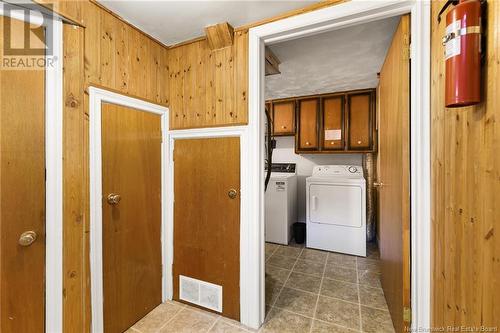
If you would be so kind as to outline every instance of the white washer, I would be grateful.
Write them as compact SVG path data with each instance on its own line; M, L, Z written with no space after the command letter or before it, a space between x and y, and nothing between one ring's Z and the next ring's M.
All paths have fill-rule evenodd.
M277 163L273 163L271 177L265 195L265 241L287 245L292 237L292 224L297 221L297 208L296 204L297 196L297 179L295 169L295 164Z
M306 179L306 221L307 225L306 240L306 246L314 248L360 256L366 256L366 184L363 174L362 166L331 165L327 166L315 166L312 176Z

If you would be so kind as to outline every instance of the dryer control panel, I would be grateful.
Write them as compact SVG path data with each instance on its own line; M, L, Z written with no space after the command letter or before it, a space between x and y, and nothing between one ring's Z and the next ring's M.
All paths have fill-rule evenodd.
M321 166L315 166L313 170L313 176L333 176L354 177L363 177L363 169L361 166L351 165L325 165Z

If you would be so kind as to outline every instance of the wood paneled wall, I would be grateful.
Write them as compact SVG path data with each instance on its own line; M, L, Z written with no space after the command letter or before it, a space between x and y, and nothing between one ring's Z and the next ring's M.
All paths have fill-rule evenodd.
M240 27L235 29L234 42L232 46L221 49L211 51L206 39L200 38L191 42L182 43L169 49L169 71L170 121L170 129L180 129L248 124L248 29L252 27L342 3L347 0L323 0L300 9L292 10L285 13Z
M106 10L90 1L59 1L55 7L60 9L64 15L81 24L85 27L84 51L85 61L85 89L89 85L96 85L161 104L168 105L168 53L167 48Z
M170 104L170 129L178 129L208 127L242 124L247 123L248 51L248 30L235 32L233 45L222 49L210 50L206 39L175 47L169 50L169 64L168 68Z
M432 273L432 322L434 326L500 326L500 240L498 235L500 230L500 36L500 1L488 1L487 34L487 56L483 79L483 103L477 106L457 109L448 109L444 107L445 64L441 39L445 32L445 19L438 25L437 14L445 1L432 1L432 8L431 107L432 121L432 224L433 232Z
M88 331L90 324L88 242L88 97L84 92L89 83L169 105L171 109L171 129L242 124L247 122L247 100L248 38L246 29L236 29L235 44L225 49L210 51L205 39L167 50L162 46L90 1L66 1L59 5L60 12L85 26L81 28L64 27L65 55L64 92L65 99L64 120L64 327L67 332ZM500 227L500 151L499 105L500 85L499 76L500 1L489 1L487 60L484 79L484 103L475 107L456 109L444 109L444 62L441 40L446 23L437 24L436 16L444 1L433 1L432 6L432 107L432 194L433 264L432 321L434 326L459 324L472 325L500 325L499 307L493 302L500 297L500 244L497 234Z
M63 190L64 194L63 207L64 238L63 259L63 292L64 332L88 332L90 327L89 222L89 186L88 131L89 127L87 87L91 84L161 104L168 104L168 94L167 49L163 46L102 8L89 1L69 1L57 3L57 8L66 16L77 22L81 23L84 27L65 25L63 33L64 39L64 104L63 169L64 177Z
M63 119L63 278L63 324L64 332L88 332L90 327L90 286L89 253L89 223L88 218L89 214L88 159L88 119L88 112L85 107L84 88L84 28L65 25L63 30L64 56L63 96L64 100Z
M63 16L83 26L78 28L68 25L64 27L64 156L63 168L64 176L64 209L63 289L64 332L89 332L90 325L89 204L89 166L88 146L89 142L88 86L94 85L169 106L171 111L170 125L172 129L246 124L248 120L247 102L248 60L248 28L242 28L235 33L233 46L211 52L203 39L168 49L92 1L36 0L40 3L52 5L54 10ZM318 6L311 6L310 10L334 4L340 0L329 0ZM287 16L296 15L290 12Z
M114 89L127 94L162 104L168 105L168 87L167 60L168 54L166 48L146 36L95 5L86 3L82 11L82 21L85 25L85 71L87 84L95 84Z

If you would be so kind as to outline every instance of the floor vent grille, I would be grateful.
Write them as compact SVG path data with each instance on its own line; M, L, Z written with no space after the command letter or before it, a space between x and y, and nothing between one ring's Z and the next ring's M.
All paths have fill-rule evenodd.
M180 275L179 280L180 285L179 298L182 300L201 306L218 312L222 312L222 286L196 279Z

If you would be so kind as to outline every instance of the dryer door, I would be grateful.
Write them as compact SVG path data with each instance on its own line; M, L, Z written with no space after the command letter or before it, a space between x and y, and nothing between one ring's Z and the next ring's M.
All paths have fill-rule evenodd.
M362 226L362 190L360 186L356 186L343 184L311 184L309 188L309 221L313 223L317 223L358 228Z

